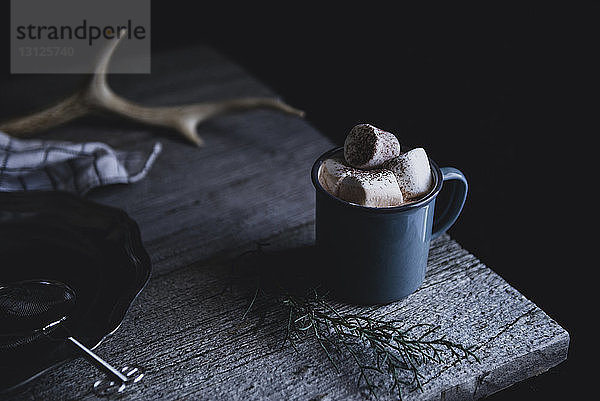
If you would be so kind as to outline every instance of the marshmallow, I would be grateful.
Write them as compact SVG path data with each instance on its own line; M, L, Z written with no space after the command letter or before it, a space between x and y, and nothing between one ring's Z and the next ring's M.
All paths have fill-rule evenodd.
M345 141L344 146L344 156L346 161L352 166L361 169L371 169L379 167L383 163L388 160L398 156L400 153L400 145L398 140L395 135L377 128L369 124L359 124L352 128Z
M427 155L423 148L415 148L394 158L384 163L382 167L393 172L396 178L405 200L413 200L427 194L431 189L433 185L433 178Z
M390 207L397 206L403 203L403 196L394 174L390 170L381 170L358 171L343 178L339 184L338 197L346 201L369 207Z
M334 157L323 161L319 170L319 181L326 191L337 197L339 184L346 176L356 171L355 169L346 165L342 157Z

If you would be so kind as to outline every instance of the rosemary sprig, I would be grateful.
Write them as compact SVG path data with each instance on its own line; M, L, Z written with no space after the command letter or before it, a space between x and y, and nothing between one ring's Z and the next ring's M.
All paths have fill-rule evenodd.
M359 371L357 383L359 387L364 382L370 395L377 399L377 386L374 380L374 374L386 375L391 378L390 391L396 391L401 399L401 391L403 386L422 391L422 376L418 368L427 363L447 364L456 363L469 358L478 359L471 349L445 338L434 336L441 327L423 323L407 326L400 320L387 320L361 313L345 313L336 308L326 293L320 293L318 285L311 281L301 280L296 275L291 281L279 275L282 270L269 264L263 265L259 262L250 265L256 284L242 319L246 318L259 296L265 296L285 313L285 337L282 345L290 344L296 352L300 352L300 343L308 339L314 338L336 371L340 371L335 357L346 355L354 361ZM264 244L259 244L257 251L245 252L244 255L262 255Z

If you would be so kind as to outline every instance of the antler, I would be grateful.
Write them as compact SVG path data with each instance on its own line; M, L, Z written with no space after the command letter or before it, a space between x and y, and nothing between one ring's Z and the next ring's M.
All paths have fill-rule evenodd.
M0 130L15 136L24 136L57 126L92 112L101 111L113 113L137 122L170 128L175 130L188 140L199 146L203 145L203 141L196 132L197 125L215 116L229 111L262 108L270 108L294 115L303 116L304 112L294 108L277 99L260 97L237 98L219 101L167 107L145 107L130 101L116 94L108 85L106 75L111 58L119 42L125 35L123 30L119 39L110 42L100 55L99 61L91 78L81 89L52 106L41 111L0 123Z

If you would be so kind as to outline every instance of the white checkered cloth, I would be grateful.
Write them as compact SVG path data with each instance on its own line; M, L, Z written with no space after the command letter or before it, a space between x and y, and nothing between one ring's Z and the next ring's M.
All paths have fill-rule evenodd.
M144 178L162 149L161 144L157 142L151 150L146 152L128 152L115 150L105 144L96 142L80 143L33 140L19 140L0 132L0 191L57 190L73 192L82 195L95 187L118 183L133 183Z

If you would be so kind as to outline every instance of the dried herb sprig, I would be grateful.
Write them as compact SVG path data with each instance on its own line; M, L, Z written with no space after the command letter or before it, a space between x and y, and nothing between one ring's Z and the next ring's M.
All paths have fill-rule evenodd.
M456 362L469 357L478 360L477 356L468 348L443 337L434 337L435 332L441 327L427 324L417 324L404 329L401 320L386 320L361 314L340 312L313 288L304 298L287 293L280 297L281 304L286 307L288 317L285 343L289 343L298 351L297 341L310 335L314 337L319 345L324 351L335 369L340 371L332 355L332 349L341 354L346 351L359 368L358 386L364 381L369 393L377 399L376 387L371 377L372 373L388 374L392 379L391 391L396 390L401 399L401 385L406 385L422 390L422 376L419 372L419 366L428 362L441 363ZM372 350L369 363L365 347Z
M352 359L359 368L358 387L364 382L369 394L377 398L377 386L372 375L381 374L391 377L390 391L396 391L401 399L401 386L422 390L422 375L419 371L419 366L430 362L439 364L456 363L469 358L478 359L471 349L443 337L434 336L441 327L423 323L406 327L401 320L387 320L364 313L353 313L343 312L337 308L327 294L320 292L318 284L299 276L281 276L280 259L265 259L264 244L259 244L255 251L245 252L242 256L260 257L245 266L250 268L255 287L249 299L249 304L243 315L242 321L248 316L259 296L264 296L270 302L283 309L286 327L283 345L291 345L295 351L300 352L300 342L314 338L337 372L341 371L336 362L337 357L346 355Z

